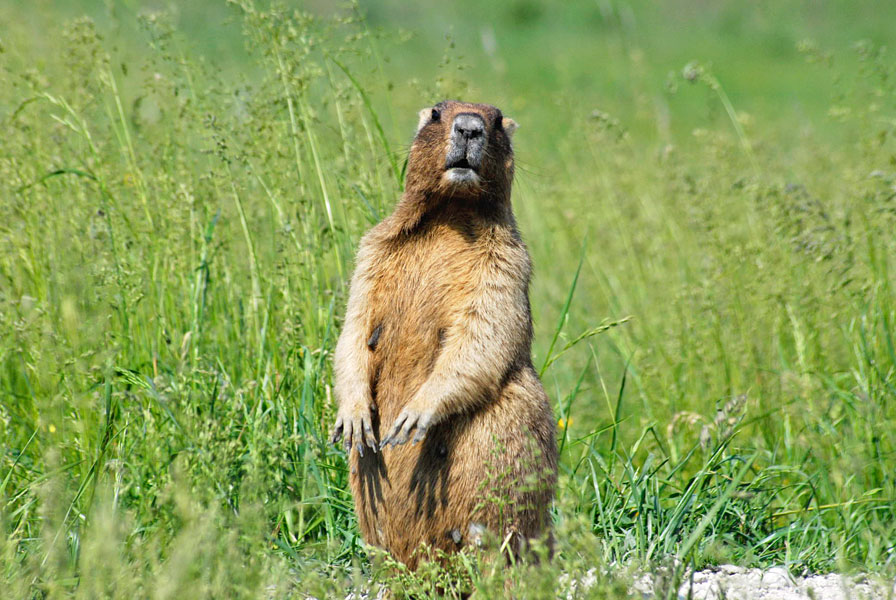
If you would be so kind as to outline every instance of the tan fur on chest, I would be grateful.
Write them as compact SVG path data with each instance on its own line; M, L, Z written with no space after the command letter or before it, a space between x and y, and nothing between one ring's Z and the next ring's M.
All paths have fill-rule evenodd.
M385 246L380 260L370 274L370 316L368 341L378 328L379 338L372 352L375 401L383 421L393 418L427 376L438 354L450 324L464 318L483 276L483 268L490 257L493 242L482 239L489 233L464 231L445 223L431 225L412 240L399 244Z
M370 297L372 306L371 317L387 323L387 330L404 321L426 327L439 324L452 311L463 305L471 293L487 250L478 239L465 238L461 233L447 225L435 225L404 243L386 245L377 264L371 271Z

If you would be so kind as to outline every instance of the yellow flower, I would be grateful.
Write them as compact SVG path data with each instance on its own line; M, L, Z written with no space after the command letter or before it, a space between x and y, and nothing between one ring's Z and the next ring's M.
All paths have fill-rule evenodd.
M566 419L560 418L558 421L558 427L561 428L567 428L572 425L573 421L573 419L572 418Z
M54 424L50 424L48 428L50 433L54 433L56 432L56 428Z

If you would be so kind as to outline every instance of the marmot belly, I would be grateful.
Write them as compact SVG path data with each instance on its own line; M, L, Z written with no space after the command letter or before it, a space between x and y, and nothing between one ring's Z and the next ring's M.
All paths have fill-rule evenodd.
M434 557L432 550L455 551L466 545L480 543L484 537L493 536L501 540L513 535L512 543L519 545L545 531L556 466L556 451L553 420L547 398L530 365L524 365L509 375L499 397L487 403L479 412L452 417L434 427L421 443L385 448L378 453L366 452L364 457L353 456L350 480L361 531L366 541L386 550L413 569L421 558ZM375 426L380 437L402 408L402 403L380 397L383 409Z

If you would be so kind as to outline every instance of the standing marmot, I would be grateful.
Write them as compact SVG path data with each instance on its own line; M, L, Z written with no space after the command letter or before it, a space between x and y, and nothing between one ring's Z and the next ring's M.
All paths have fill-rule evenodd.
M344 327L335 351L335 392L340 405L331 440L344 439L351 469L350 482L363 538L414 569L424 548L453 551L491 531L519 555L529 538L549 538L549 508L556 479L557 457L554 421L548 399L530 360L532 329L528 292L531 264L511 210L510 195L514 164L510 138L517 125L493 106L446 101L422 112L408 161L406 191L392 214L362 237L351 285Z

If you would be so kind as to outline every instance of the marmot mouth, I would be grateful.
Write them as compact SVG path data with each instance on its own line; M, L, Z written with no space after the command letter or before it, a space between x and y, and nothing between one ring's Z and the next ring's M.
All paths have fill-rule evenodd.
M460 159L446 165L446 170L455 169L453 168L464 169L468 169L477 170L469 162L465 156Z

